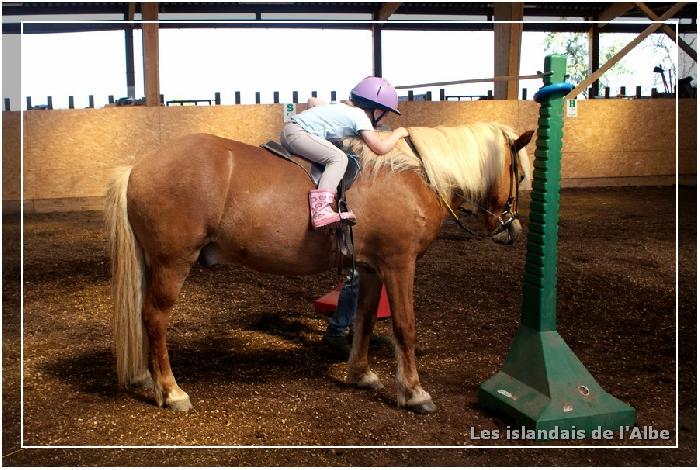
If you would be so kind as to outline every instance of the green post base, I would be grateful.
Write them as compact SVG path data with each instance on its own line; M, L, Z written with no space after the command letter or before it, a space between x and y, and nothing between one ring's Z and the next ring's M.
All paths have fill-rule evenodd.
M603 390L556 331L538 331L522 325L515 338L502 370L481 385L479 391L479 401L484 407L509 417L520 426L535 430L550 430L554 429L584 431L589 438L592 431L598 428L617 431L622 426L633 426L636 418L636 410Z

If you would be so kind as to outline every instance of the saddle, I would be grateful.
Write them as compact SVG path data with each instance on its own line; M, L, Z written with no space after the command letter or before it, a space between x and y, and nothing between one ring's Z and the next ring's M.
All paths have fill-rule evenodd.
M275 155L285 159L298 166L304 171L316 187L324 170L324 165L308 160L299 156L293 155L283 146L279 143L271 140L259 146ZM348 158L348 164L343 178L338 186L336 198L339 211L347 211L347 203L345 197L345 192L350 188L360 172L361 168L360 161L356 155L351 153L345 152ZM338 249L338 268L339 274L342 273L343 261L343 257L351 257L352 263L352 268L355 269L355 263L352 228L350 225L342 224L335 229L335 233ZM343 150L340 141L330 141L337 147Z
M320 164L292 154L283 146L279 143L271 140L259 146L274 154L287 160L301 167L314 184L318 185L321 176L324 170L324 165ZM341 183L345 190L349 189L359 174L361 167L358 157L354 154L345 152L349 161ZM339 141L330 141L337 147L342 149Z

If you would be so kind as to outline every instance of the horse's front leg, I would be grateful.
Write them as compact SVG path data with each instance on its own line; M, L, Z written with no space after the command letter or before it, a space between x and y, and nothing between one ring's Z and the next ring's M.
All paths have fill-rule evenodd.
M352 348L348 362L348 372L346 381L358 387L373 390L378 390L383 386L376 374L370 370L368 363L368 355L369 341L376 322L376 312L380 299L382 283L380 276L373 270L369 268L358 266L360 284L358 302L354 323L354 331Z
M175 266L169 266L157 265L151 268L148 285L143 308L143 321L148 336L150 349L150 369L152 376L155 399L158 406L165 406L178 411L187 411L192 408L189 396L178 386L171 370L166 341L166 331L171 311L190 267L179 264Z
M398 366L397 375L398 395L397 399L399 406L404 406L417 413L426 413L433 412L436 408L428 392L422 389L416 367L415 352L415 341L416 337L415 318L413 307L413 288L415 269L415 262L410 262L404 267L389 269L384 272L384 281L387 289L392 315L392 325L396 343L395 350Z

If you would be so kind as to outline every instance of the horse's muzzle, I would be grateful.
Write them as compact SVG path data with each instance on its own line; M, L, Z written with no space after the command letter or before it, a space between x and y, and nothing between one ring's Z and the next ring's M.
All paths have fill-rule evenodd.
M506 229L500 231L491 237L495 243L507 245L512 245L516 243L520 236L522 229L520 222L516 219L513 219L508 225Z

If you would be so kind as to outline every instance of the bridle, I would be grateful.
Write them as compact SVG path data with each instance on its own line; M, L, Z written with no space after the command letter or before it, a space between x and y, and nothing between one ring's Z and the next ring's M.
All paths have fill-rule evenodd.
M508 229L516 219L520 219L517 212L519 197L519 187L520 183L518 153L512 138L504 132L503 135L508 141L511 154L510 176L509 187L509 196L502 209L501 213L498 215L477 203L478 210L496 218L498 223L497 227L488 234L480 234L465 226L449 204L440 193L436 190L439 198L459 227L474 237L479 238L491 238ZM409 138L406 139L409 146L422 163L419 153ZM428 180L429 185L434 188L436 187ZM514 186L515 186L515 194L513 194ZM515 180L515 185L513 185L513 180Z
M504 133L505 136L509 143L509 148L511 152L511 166L509 186L509 196L503 207L500 215L497 215L478 204L477 206L479 210L492 216L497 219L498 225L489 236L492 237L500 233L509 228L512 223L520 217L517 212L519 197L519 187L520 183L518 153L514 143L511 138ZM513 194L513 189L515 187L515 194ZM515 186L513 183L515 179Z

